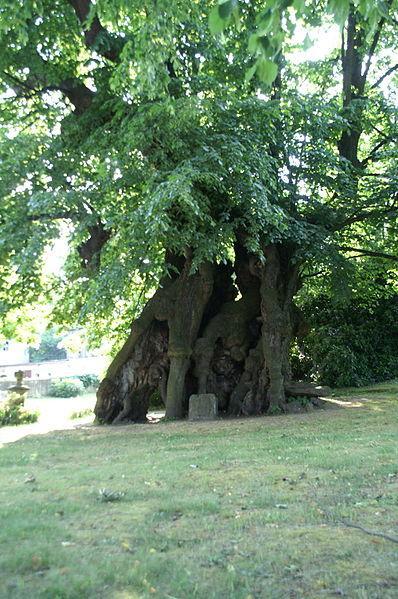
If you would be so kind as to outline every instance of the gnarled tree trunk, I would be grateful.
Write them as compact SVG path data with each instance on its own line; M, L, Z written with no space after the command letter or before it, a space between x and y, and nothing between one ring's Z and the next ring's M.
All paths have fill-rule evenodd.
M233 266L204 264L192 275L190 256L173 261L177 274L165 280L134 323L127 341L115 358L99 388L95 413L100 422L145 421L151 397L157 390L164 401L168 418L181 418L186 414L190 393L214 393L218 399L220 413L254 415L284 405L284 386L290 380L288 355L292 335L291 316L292 299L297 287L297 268L291 264L292 251L282 246L271 245L265 248L265 264L261 264L238 243L235 249L235 262Z
M265 263L262 270L261 283L261 310L263 321L263 329L262 336L263 348L269 379L269 386L267 394L269 411L284 408L285 400L285 384L290 382L289 352L293 334L292 319L292 301L298 285L298 266L292 263L292 251L287 247L273 244L268 246L264 249Z
M189 274L190 263L188 261L181 276L176 283L175 300L168 315L169 333L168 356L170 360L170 366L167 387L166 410L166 418L181 418L184 414L184 405L186 384L185 383L194 343L197 337L205 308L211 296L213 285L213 267L209 264L203 264L193 276Z
M145 420L151 396L158 389L162 398L166 405L166 414L172 418L182 418L184 411L185 387L186 374L189 368L193 342L196 338L205 308L211 295L213 280L213 267L208 264L201 265L195 274L190 275L191 261L188 257L181 267L178 275L167 279L145 306L140 317L134 321L129 337L112 362L98 390L95 411L97 419L101 422L140 421Z

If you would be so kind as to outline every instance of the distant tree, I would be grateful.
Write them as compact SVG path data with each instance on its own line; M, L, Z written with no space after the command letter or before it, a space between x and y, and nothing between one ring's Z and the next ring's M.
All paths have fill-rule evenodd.
M30 362L34 363L53 360L62 360L67 358L66 350L58 347L58 346L62 339L52 327L43 333L40 340L40 344L38 348L29 347L29 358Z

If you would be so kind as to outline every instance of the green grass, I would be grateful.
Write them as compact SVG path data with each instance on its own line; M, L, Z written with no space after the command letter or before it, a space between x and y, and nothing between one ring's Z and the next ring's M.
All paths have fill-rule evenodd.
M84 408L84 409L77 411L72 412L71 416L70 414L70 419L75 420L73 419L78 419L83 418L87 416L92 416L94 419L94 414L93 409L89 408Z
M351 598L396 598L398 593L398 544L344 525L346 520L371 530L397 536L398 476L397 449L398 383L358 390L344 396L345 408L295 415L204 423L170 423L114 427L89 427L28 438L0 448L0 598L97 598L130 599L145 597L178 598L317 598L343 596ZM126 493L117 501L99 501L99 489ZM35 477L34 482L24 482L29 474Z
M25 403L25 407L30 410L39 411L40 417L45 419L52 418L56 420L61 420L70 419L74 413L87 410L88 411L92 411L94 407L96 399L96 395L94 392L84 393L78 396L69 398L58 398L50 397L28 398Z

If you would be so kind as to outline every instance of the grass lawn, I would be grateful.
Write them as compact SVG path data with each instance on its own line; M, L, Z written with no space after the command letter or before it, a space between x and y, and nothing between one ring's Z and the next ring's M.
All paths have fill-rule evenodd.
M398 543L347 525L351 523L372 531L398 537L398 385L393 383L342 393L344 407L305 414L205 423L167 423L113 427L87 427L23 439L0 447L0 598L100 598L131 599L145 597L178 598L312 598L335 597L387 599L398 597ZM119 501L103 502L98 499L100 488L126 493Z
M82 416L88 421L93 419L92 411L95 404L95 393L87 393L81 396L70 398L53 398L49 397L33 398L28 398L24 407L31 412L37 412L39 416L38 422L31 424L27 424L16 426L6 426L0 427L0 448L3 443L7 443L19 440L28 435L33 435L44 434L52 431L73 428L76 424L76 418Z
M90 393L85 393L77 397L67 398L42 397L38 398L28 398L25 404L26 409L30 411L37 411L39 414L39 420L47 422L52 421L56 421L61 422L70 419L72 415L89 409L93 409L95 404L96 396L94 392Z

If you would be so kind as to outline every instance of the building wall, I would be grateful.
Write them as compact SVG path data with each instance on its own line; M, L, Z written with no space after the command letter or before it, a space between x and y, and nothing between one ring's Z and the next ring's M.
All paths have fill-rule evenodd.
M29 396L32 397L44 396L48 394L49 387L52 381L56 379L71 377L75 377L86 374L96 374L101 379L104 375L110 359L102 356L95 356L86 358L76 358L68 360L58 360L39 363L31 363L8 365L0 366L0 401L6 399L7 389L13 384L15 384L15 370L21 370L25 373L23 383L30 388Z
M29 388L28 395L29 398L47 396L49 391L52 380L37 379L39 380L29 380L27 379L22 382ZM6 400L8 396L7 393L8 388L11 386L11 382L0 378L0 401ZM15 380L12 382L15 383Z
M14 341L6 341L4 344L0 345L0 367L3 366L21 364L25 363L29 361L29 356L28 345Z
M0 380L14 381L14 371L19 370L24 371L24 376L28 385L29 380L48 379L54 379L77 376L85 374L95 374L101 377L104 374L110 359L103 356L93 356L85 358L77 358L66 360L58 360L35 363L31 363L27 362L22 364L4 365L0 366Z

